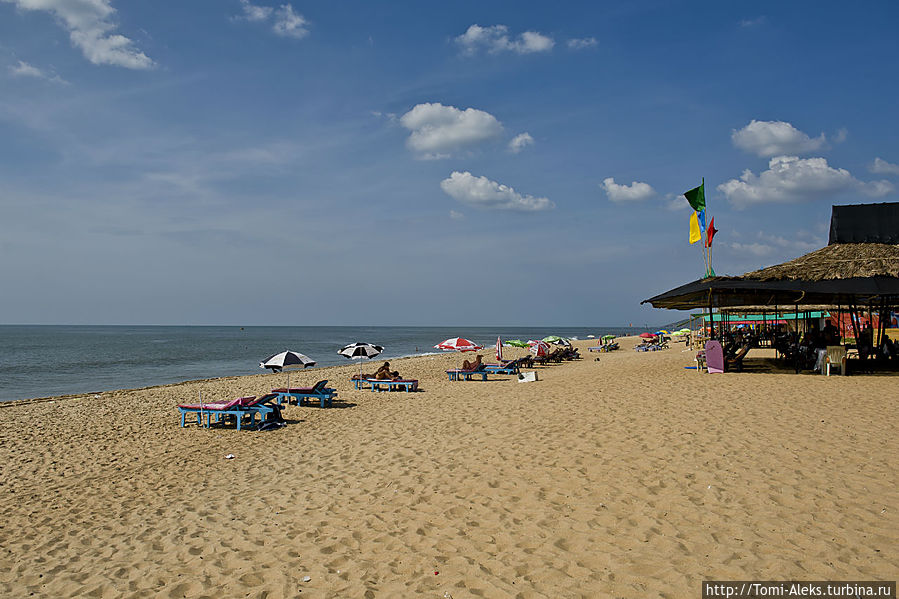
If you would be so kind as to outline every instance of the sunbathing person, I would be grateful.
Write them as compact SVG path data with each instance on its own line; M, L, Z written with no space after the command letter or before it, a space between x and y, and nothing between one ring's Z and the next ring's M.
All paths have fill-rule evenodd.
M483 369L485 367L482 363L482 355L478 354L474 362L469 362L467 359L463 361L463 364L461 370L468 371L474 371Z
M375 374L373 378L377 380L395 380L400 378L399 371L391 371L389 362L385 362L378 370Z

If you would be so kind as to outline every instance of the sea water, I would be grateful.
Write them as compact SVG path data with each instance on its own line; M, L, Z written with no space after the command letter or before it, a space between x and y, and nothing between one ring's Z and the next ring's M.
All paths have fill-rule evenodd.
M382 345L385 349L378 360L435 352L434 345L448 338L464 337L486 347L484 354L489 354L499 335L504 339L539 339L551 334L584 339L590 336L638 334L645 329L622 327L354 327L315 326L291 327L187 326L114 326L0 325L0 401L4 401L151 386L200 379L261 373L260 362L281 351L292 350L306 355L317 361L317 367L347 364L348 360L336 352L345 345L356 341Z

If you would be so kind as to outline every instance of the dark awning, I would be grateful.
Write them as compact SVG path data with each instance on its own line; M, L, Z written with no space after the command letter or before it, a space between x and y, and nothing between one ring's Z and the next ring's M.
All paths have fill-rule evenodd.
M643 301L657 308L684 310L700 308L707 308L710 304L715 308L749 306L788 306L823 305L830 306L856 304L863 305L878 299L899 299L899 277L868 277L814 281L792 280L764 281L739 277L712 277L691 282Z

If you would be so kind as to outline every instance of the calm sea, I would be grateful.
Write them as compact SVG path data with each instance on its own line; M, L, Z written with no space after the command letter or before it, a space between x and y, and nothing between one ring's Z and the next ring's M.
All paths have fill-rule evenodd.
M583 339L591 335L640 333L645 329L622 327L489 328L415 327L245 327L223 326L58 326L0 325L0 401L143 387L199 379L260 373L259 362L272 355L288 349L305 354L322 366L346 364L348 360L335 353L344 345L357 341L382 345L386 349L380 357L387 359L435 351L432 346L448 338L461 336L486 346L495 345L496 337L528 339L541 338L552 334Z

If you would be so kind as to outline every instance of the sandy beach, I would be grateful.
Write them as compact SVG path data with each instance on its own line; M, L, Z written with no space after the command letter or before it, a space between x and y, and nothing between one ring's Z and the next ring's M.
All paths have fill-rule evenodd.
M682 344L652 354L631 351L637 339L627 338L620 351L596 355L585 350L595 341L575 342L585 359L537 369L540 381L521 384L512 376L492 375L488 381L449 382L443 370L460 365L460 353L390 360L404 377L420 379L420 393L354 391L348 379L359 364L292 373L291 384L311 384L324 377L340 392L333 408L286 406L287 427L267 432L180 426L176 404L195 400L200 390L207 401L259 394L285 383L283 372L2 405L0 439L0 597L360 597L516 597L699 597L702 580L895 580L899 574L899 447L895 430L899 401L896 376L828 376L773 373L760 369L722 375L697 375Z

